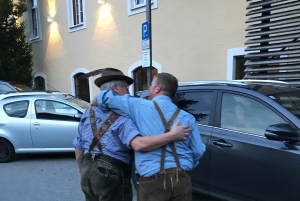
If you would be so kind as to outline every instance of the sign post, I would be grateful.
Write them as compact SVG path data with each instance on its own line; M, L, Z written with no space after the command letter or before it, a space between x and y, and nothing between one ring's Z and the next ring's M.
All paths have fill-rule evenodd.
M147 69L147 81L148 89L150 88L152 77L152 40L151 21L151 0L146 0L146 23L145 21L142 25L142 67L146 67Z

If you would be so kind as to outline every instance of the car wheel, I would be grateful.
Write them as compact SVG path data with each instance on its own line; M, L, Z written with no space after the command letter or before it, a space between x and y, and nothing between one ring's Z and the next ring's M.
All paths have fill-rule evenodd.
M136 190L137 190L140 179L140 176L137 172L135 168L134 162L133 162L131 174L132 178L132 182Z
M8 162L12 160L13 160L14 156L15 156L15 151L13 145L8 141L4 139L0 139L0 163L3 163Z

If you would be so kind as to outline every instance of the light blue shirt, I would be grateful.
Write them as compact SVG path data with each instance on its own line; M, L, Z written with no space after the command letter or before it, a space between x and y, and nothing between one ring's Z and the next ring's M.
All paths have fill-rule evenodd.
M143 136L147 136L158 135L164 132L165 128L157 111L152 100L148 100L140 98L133 97L127 94L123 96L115 96L114 92L110 90L106 90L100 92L97 96L98 106L103 109L109 108L121 115L128 116L133 120ZM176 141L175 143L176 149L182 169L187 171L191 170L197 166L200 158L205 151L205 146L201 139L198 127L193 116L185 111L181 110L179 114L173 123L180 119L180 125L189 125L191 129L191 133L187 140L183 141ZM135 165L138 172L141 176L148 177L160 171L161 148L148 152L135 152ZM178 107L174 104L168 96L161 95L156 97L153 99L157 102L163 113L168 122ZM176 164L170 147L167 146L164 170L165 169L176 167Z
M109 128L102 137L101 142L103 154L107 155L114 158L118 159L128 164L130 163L131 157L130 152L131 148L130 144L133 138L140 134L140 133L131 119L126 117L120 116ZM84 113L78 126L78 133L77 137L73 141L74 146L85 153L87 153L93 138L93 134L91 128L90 120L89 116L90 112L90 107ZM100 108L93 106L95 113L97 129L99 129L103 123L110 115L113 111L102 111ZM96 154L101 153L97 146L90 152Z

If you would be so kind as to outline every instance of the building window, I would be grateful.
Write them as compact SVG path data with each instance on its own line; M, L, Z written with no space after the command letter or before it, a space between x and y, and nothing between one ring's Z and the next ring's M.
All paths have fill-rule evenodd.
M136 97L139 92L140 92L148 89L147 82L147 68L146 68L138 67L140 68L136 68L133 73L134 75L134 94ZM157 69L156 68L152 68L152 77L158 73Z
M79 30L86 28L85 7L85 0L67 0L68 19L69 27L69 32L71 32Z
M146 0L127 0L127 4L128 16L144 12L146 11ZM151 3L151 7L152 9L156 9L158 7L157 0L152 0Z
M75 96L78 98L83 100L87 102L90 102L90 95L89 82L88 78L84 79L79 79L80 76L84 74L85 73L79 73L74 76L75 90Z
M39 76L38 76L34 78L34 86L35 90L42 91L46 90L45 89L45 79L43 77Z
M36 0L29 0L27 1L28 7L28 11L29 17L28 15L29 21L28 19L29 24L29 28L30 30L29 35L30 39L32 42L36 41L40 41L41 39L40 21L38 5L38 1Z

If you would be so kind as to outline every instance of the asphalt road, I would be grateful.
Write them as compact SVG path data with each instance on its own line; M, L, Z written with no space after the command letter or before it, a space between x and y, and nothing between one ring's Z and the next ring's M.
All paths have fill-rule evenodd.
M84 201L84 197L80 187L78 169L75 161L74 154L54 154L48 155L42 154L44 155L21 155L13 162L0 164L0 201L75 201ZM216 200L198 195L194 195L193 201L216 201ZM135 201L136 197L132 200ZM136 192L134 192L135 196Z

